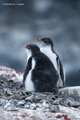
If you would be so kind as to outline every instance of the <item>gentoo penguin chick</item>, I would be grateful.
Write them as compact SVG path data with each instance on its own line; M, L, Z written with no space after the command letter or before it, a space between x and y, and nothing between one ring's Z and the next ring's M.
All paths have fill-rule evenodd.
M53 48L53 42L51 38L47 37L43 37L40 39L37 38L37 42L38 40L41 44L40 43L41 47L40 48L41 52L42 52L49 57L53 64L58 73L59 77L57 84L57 87L60 88L64 87L65 77L65 76L62 64L59 57L56 53Z
M45 92L53 92L55 95L58 91L57 86L58 77L59 77L57 72L49 58L44 54L42 53L37 45L33 44L25 45L24 43L23 45L26 49L28 59L26 68L24 74L23 79L23 83L25 86L26 91L30 91Z

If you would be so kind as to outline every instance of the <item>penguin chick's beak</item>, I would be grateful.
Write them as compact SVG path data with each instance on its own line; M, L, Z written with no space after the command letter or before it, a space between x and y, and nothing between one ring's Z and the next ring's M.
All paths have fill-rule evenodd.
M36 40L40 42L42 42L42 40L37 38Z
M28 47L24 44L22 45L26 48Z

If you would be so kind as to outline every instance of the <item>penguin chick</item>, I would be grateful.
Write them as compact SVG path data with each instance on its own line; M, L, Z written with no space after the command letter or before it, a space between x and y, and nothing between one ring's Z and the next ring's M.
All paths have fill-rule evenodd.
M24 74L23 79L23 83L25 86L26 91L30 91L45 92L53 92L54 94L58 93L57 84L58 79L58 75L56 70L54 66L50 60L46 55L42 53L37 45L33 44L26 45L24 44L22 45L26 48L27 54L28 59L26 68Z
M38 40L41 44L40 43L41 47L40 48L41 52L42 52L49 57L53 64L58 73L59 77L57 84L58 89L59 88L63 88L64 86L65 79L65 75L61 61L59 57L56 53L53 48L53 42L51 38L47 37L43 37L40 39L37 38L37 42Z

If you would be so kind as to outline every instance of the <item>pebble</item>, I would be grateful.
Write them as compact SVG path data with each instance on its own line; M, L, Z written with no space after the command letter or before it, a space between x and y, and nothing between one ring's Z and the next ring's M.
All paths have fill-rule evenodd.
M69 98L65 99L67 98L63 98L59 100L59 102L60 104L65 106L68 107L68 106L75 107L79 107L80 106L80 102L76 101L72 98Z
M0 83L2 84L4 82L0 77Z
M9 100L5 106L4 104L4 108L5 110L16 111L19 109L15 107L17 106L15 106L13 100Z
M41 98L37 95L35 95L34 99L36 102L41 100Z
M0 101L0 106L5 106L8 102L8 100L2 99Z
M56 100L54 101L53 102L54 105L59 105L59 100Z
M36 108L36 103L35 105L34 103L30 105L30 109L33 110L37 109Z
M60 95L57 99L57 96L52 93L48 92L39 93L35 92L27 92L22 88L22 84L18 82L10 81L12 80L8 81L5 79L0 79L0 97L1 95L0 102L0 106L1 106L6 110L12 111L16 111L20 108L30 109L33 110L45 108L45 109L50 111L53 112L59 112L60 110L59 111L59 106L58 106L59 104L69 107L67 106L76 107L80 106L80 103L77 99L77 102L74 98L74 97L76 93L75 92L74 96L71 96L69 99L68 93L67 91L65 95L65 92L60 92ZM71 94L73 94L72 91ZM76 97L79 98L79 97L80 96ZM72 98L74 99L71 99Z
M4 109L7 109L5 110L12 111L18 111L18 108L10 106Z
M70 105L68 105L69 101L69 100L65 98L63 98L59 100L59 104L60 104L67 107Z
M56 100L56 99L54 95L48 95L47 98L48 100L52 99L50 100Z
M37 93L36 96L36 98L43 100L47 99L47 95L43 93Z
M19 101L18 104L20 105L24 105L25 103L25 101L23 100L21 101Z
M49 105L47 104L46 100L43 100L42 106L46 108L48 108Z
M33 101L34 99L34 94L25 98L26 101Z
M4 107L4 109L8 109L6 108L10 107L10 100Z
M25 104L25 108L30 109L30 105L29 104Z
M13 94L10 89L6 88L4 88L4 94L8 96L11 96Z
M49 108L51 112L59 112L60 110L58 105L50 105Z
M23 94L21 95L26 95L24 96L29 95L29 92L26 92L25 90L20 92Z
M79 107L80 106L80 102L74 101L69 100L69 104L68 102L69 106L74 107Z
M36 107L41 108L42 106L42 104L38 103L37 102Z
M23 100L19 101L18 102L16 105L18 107L24 107L25 103L25 101Z

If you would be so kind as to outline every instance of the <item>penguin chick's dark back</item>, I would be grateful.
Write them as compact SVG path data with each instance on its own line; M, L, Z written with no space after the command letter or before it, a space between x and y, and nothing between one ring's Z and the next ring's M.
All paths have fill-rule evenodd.
M58 89L57 88L58 74L55 68L54 67L54 66L50 60L46 55L41 52L38 46L34 44L32 44L28 45L24 46L26 45L23 46L27 49L28 52L27 53L27 58L29 55L28 53L31 53L29 59L28 58L26 69L25 68L23 83L24 81L25 88L27 91L31 91L44 92L52 92L57 93Z

